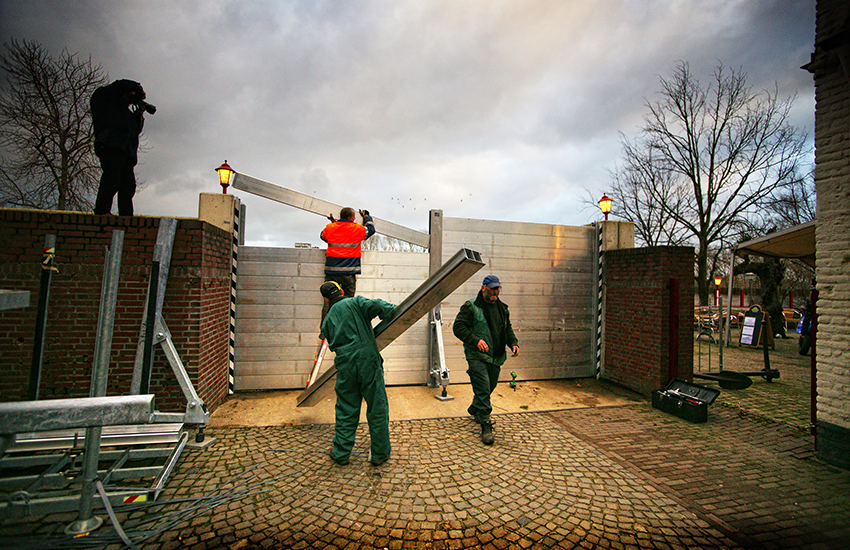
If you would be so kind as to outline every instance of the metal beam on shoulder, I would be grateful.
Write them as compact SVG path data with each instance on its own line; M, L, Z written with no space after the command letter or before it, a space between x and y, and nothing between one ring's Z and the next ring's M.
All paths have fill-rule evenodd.
M330 214L337 215L343 206L333 203L243 174L235 173L231 181L231 187L284 204L326 217ZM429 248L430 236L426 233L408 228L373 216L376 232L397 239L425 248Z
M391 318L381 322L373 329L379 350L383 349L447 297L485 265L478 252L464 248L459 251L438 270L424 282L400 304L396 307ZM314 406L328 395L333 389L333 384L328 383L336 376L336 368L332 366L297 397L298 407Z

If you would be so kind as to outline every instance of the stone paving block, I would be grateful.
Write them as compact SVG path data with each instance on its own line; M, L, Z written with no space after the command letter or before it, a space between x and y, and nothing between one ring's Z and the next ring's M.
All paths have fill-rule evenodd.
M332 426L282 426L216 429L217 443L203 450L186 450L160 500L208 494L255 466L258 495L225 503L146 542L144 549L235 547L241 543L270 548L591 548L748 548L758 543L771 548L848 548L850 540L850 473L816 462L810 439L800 437L800 429L726 406L712 406L708 424L692 425L639 403L635 405L497 416L497 445L484 447L469 418L457 418L390 422L393 458L376 472L368 463L368 429L360 425L350 466L335 466L325 454L332 437ZM0 521L0 537L56 532L49 527L59 516ZM155 516L155 510L118 510L123 520Z

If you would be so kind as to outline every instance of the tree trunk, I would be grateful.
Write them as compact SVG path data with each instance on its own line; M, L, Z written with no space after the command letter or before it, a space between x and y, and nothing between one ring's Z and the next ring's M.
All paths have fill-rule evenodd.
M700 306L709 306L709 300L708 270L707 265L708 264L707 251L705 245L701 244L700 249L697 255L697 287Z

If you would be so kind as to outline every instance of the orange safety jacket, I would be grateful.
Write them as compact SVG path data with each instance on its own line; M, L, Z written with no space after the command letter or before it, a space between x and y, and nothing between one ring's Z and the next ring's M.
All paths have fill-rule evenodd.
M348 220L339 220L329 224L325 227L320 236L328 245L326 255L325 274L350 275L361 273L361 242L376 232L371 216L364 216L364 226Z

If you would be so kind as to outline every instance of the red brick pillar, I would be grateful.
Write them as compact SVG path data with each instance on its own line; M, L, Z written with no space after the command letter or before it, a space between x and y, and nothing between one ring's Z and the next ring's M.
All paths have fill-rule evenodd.
M694 248L666 246L605 251L605 330L603 378L648 395L652 390L664 387L671 378L671 372L681 379L693 379L693 342L692 331L694 282L693 269ZM671 295L671 280L678 280L678 301ZM671 326L671 318L675 324L678 315L678 326ZM677 312L672 311L671 306L679 307Z

